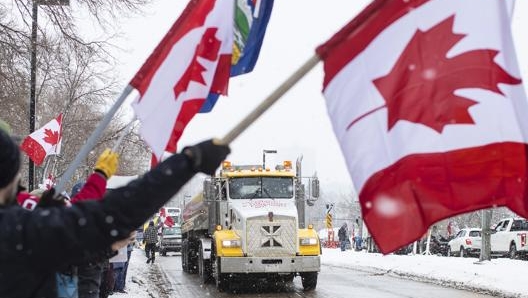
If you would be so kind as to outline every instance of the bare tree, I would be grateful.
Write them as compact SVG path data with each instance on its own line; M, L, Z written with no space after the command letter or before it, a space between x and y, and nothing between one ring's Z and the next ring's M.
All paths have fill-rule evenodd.
M33 0L38 4L39 27L38 25L36 98L37 98L36 128L63 112L63 146L61 155L52 159L54 175L60 176L64 171L114 100L116 96L117 83L113 58L108 50L112 45L109 41L116 36L115 21L120 19L123 15L140 12L140 8L153 1L149 0L117 0L113 1L93 0L84 0L70 1L72 6L46 5L55 0ZM11 124L15 133L24 137L29 130L29 110L28 110L30 66L29 60L33 2L26 0L0 0L0 102L1 118ZM119 173L130 175L143 171L148 165L149 151L136 132L127 135L121 148L121 160ZM127 114L121 111L115 118L84 163L78 170L71 182L84 179L90 173L99 154L107 147L111 147L126 124ZM87 12L94 22L104 34L100 40L87 40L79 33L75 10ZM36 173L37 182L43 178L44 167L38 167Z

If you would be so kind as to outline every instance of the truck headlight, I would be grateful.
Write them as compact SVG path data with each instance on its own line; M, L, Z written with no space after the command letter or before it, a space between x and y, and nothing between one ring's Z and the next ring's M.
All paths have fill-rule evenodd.
M300 238L300 245L304 246L311 245L316 245L317 243L317 239L315 238Z
M236 247L240 247L241 245L241 241L239 240L223 240L222 242L222 246L227 248Z

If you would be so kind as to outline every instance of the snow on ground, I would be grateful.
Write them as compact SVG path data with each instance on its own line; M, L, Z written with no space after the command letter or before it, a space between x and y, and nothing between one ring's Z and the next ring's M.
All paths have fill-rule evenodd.
M526 281L527 261L500 258L480 263L477 258L466 258L418 255L384 255L376 253L357 252L350 250L342 252L338 249L329 249L323 248L322 264L326 265L349 268L355 270L370 271L380 273L386 273L416 280L428 281L448 286L466 289L474 291L478 290L502 297L528 298L528 285ZM158 268L158 264L151 265L144 263L146 259L142 250L136 248L132 254L127 276L126 288L127 294L116 293L110 297L147 298L158 297L160 276L154 275Z
M482 290L491 294L509 297L528 297L528 284L526 280L526 271L528 267L528 261L514 260L503 258L495 258L490 261L478 262L478 258L447 257L431 255L384 255L376 253L357 252L350 250L342 252L338 249L323 249L322 264L361 270L381 271L418 280L423 280L454 287L475 290Z
M155 297L158 295L150 295L149 293L153 294L156 292L153 288L153 283L150 279L148 274L151 266L158 266L145 263L146 258L143 250L135 248L132 253L129 263L125 287L125 291L128 293L114 293L111 297L145 298Z

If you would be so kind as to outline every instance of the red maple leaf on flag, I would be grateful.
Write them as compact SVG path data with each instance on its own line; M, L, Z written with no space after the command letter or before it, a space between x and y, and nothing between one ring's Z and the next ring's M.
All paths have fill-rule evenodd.
M456 95L454 91L465 88L478 88L485 89L499 94L503 94L498 87L498 83L513 84L520 84L521 80L513 77L497 64L493 60L499 51L488 49L471 50L449 58L446 54L457 42L464 38L466 34L457 34L452 31L455 16L451 16L433 27L426 31L417 30L390 72L386 76L373 80L373 82L387 103L362 115L350 123L347 129L366 116L386 106L388 110L388 131L392 128L398 120L406 120L411 122L424 124L440 133L447 124L473 124L474 122L468 110L476 101Z
M186 91L191 81L194 81L206 86L206 83L203 77L203 73L207 69L198 61L198 57L211 61L215 61L217 59L221 45L221 41L216 38L216 34L219 28L207 28L202 37L202 39L197 48L192 61L180 79L174 87L175 98L177 99L181 92Z
M50 129L45 129L44 131L45 137L43 138L44 142L54 145L58 144L60 138L59 133L58 131L54 131Z

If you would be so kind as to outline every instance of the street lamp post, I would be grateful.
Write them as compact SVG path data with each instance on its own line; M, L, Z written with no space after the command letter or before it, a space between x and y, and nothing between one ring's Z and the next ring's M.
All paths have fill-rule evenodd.
M277 153L277 150L263 150L263 169L266 169L265 164L265 157L266 153L273 153L273 154Z
M35 130L36 106L36 82L37 60L37 40L38 18L38 5L69 5L69 0L33 0L32 5L31 47L30 52L30 89L29 112L29 133L32 134ZM28 173L28 186L30 190L34 189L34 162L29 158Z
M37 0L32 1L32 23L31 42L30 65L30 93L29 116L29 132L30 134L35 131L35 122L36 90L36 55L37 33L38 5ZM34 165L33 161L29 158L28 175L28 182L29 190L34 189Z

